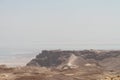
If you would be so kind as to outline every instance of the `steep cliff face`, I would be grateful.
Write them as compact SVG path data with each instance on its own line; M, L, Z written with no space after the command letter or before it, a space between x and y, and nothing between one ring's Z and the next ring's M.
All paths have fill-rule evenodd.
M120 58L120 51L109 51L105 50L107 51L103 50L90 50L74 51L67 51L55 50L47 51L49 50L44 50L43 52L38 55L37 55L35 59L31 60L27 65L28 66L34 66L49 67L56 67L63 66L67 65L65 66L76 67L100 67L106 69L113 70L120 69L120 62L119 64Z
M70 57L71 53L67 54L69 53L58 51L48 51L44 50L44 52L43 50L41 54L40 52L40 54L36 56L36 58L31 61L26 65L31 66L38 66L47 67L51 67L60 65L65 62L66 62L66 60Z

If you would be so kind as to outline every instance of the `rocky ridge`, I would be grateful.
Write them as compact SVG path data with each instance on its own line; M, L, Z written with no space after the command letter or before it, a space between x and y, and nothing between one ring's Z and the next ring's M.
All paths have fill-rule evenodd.
M119 64L120 56L120 51L115 50L117 51L110 50L112 51L102 50L91 50L73 51L69 51L53 50L47 51L49 50L45 50L41 52L41 53L37 55L35 59L31 60L27 65L28 66L18 67L8 67L4 65L0 65L0 80L120 80L120 62Z
M43 50L41 53L36 56L36 58L31 60L27 65L28 66L37 66L51 68L55 67L56 68L67 66L72 67L77 67L84 68L88 67L101 68L101 69L115 71L113 70L117 71L120 70L120 62L119 64L120 58L120 51L118 50L88 50L74 51L70 51L54 50Z

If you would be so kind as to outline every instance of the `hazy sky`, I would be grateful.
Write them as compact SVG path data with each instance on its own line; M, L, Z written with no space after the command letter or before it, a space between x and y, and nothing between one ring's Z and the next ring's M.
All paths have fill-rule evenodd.
M63 45L60 47L61 46L56 46L57 49L57 47L61 48L65 45L88 44L120 44L120 0L0 0L0 48L38 48L41 46L47 45L50 47L56 45Z

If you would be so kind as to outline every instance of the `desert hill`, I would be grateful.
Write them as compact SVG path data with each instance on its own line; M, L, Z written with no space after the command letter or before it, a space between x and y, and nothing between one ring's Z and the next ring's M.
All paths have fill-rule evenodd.
M8 67L4 65L0 65L0 80L120 80L120 51L116 50L89 50L75 51L71 51L53 50L44 50L33 59L25 66L19 67Z
M31 60L27 65L28 66L34 66L47 67L51 68L49 67L57 67L55 68L66 66L64 65L71 67L81 67L79 68L83 67L81 68L90 67L94 67L103 69L108 70L115 71L113 70L117 71L120 70L120 51L118 50L88 50L74 51L70 51L54 50L43 50L41 53L36 56L36 58Z

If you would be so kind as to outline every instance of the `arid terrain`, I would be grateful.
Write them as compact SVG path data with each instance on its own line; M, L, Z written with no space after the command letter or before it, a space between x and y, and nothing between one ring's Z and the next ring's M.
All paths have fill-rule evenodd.
M0 80L120 80L120 74L118 73L107 71L103 71L99 69L95 69L91 68L91 69L88 68L84 69L79 68L71 69L73 68L69 69L71 68L61 69L52 69L41 67L21 67L11 68L3 67L3 65L1 69L0 67Z
M11 68L4 65L1 65L0 68L0 80L120 80L120 62L119 64L120 58L120 51L116 50L117 51L109 50L111 51L103 50L91 50L73 51L67 51L55 50L49 51L45 50L43 51L33 59L25 66L21 67L17 67Z

